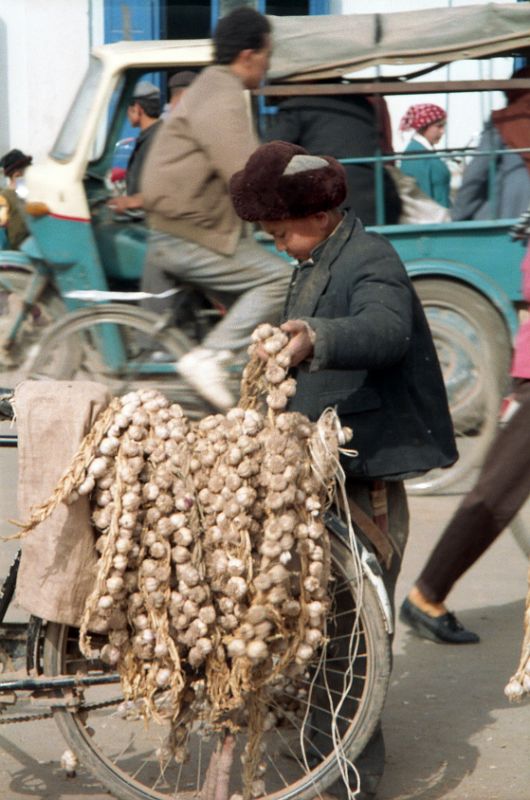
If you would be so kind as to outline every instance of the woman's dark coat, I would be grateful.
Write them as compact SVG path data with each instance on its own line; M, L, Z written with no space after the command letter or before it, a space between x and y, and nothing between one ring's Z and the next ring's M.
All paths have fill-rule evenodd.
M289 408L306 414L314 421L326 407L337 407L342 423L353 429L352 447L359 451L359 457L345 459L346 472L356 476L397 478L453 464L457 456L441 370L423 309L404 267L392 246L381 236L366 232L353 212L349 212L336 232L313 252L313 259L298 267L286 305L285 319L305 319L317 334L314 355L310 363L297 369L297 392Z

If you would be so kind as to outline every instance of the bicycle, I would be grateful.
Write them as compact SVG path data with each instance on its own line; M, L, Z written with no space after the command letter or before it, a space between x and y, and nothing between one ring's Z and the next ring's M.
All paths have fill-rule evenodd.
M392 617L376 557L360 540L356 542L362 568L361 574L349 546L348 529L333 512L326 516L332 551L331 609L327 624L327 658L313 666L302 691L296 698L280 690L276 698L281 719L265 735L263 761L266 798L310 800L337 779L340 767L329 733L324 731L330 746L318 749L311 746L310 685L316 687L318 702L327 715L338 714L341 752L352 762L360 754L380 719L389 679ZM26 629L26 666L31 678L0 680L0 722L31 721L43 716L6 717L2 696L9 693L11 702L25 692L49 703L44 715L52 715L59 730L82 764L119 800L163 800L192 797L203 783L205 772L216 744L215 737L205 740L196 733L190 733L191 758L183 765L165 757L161 749L166 732L163 725L146 727L137 707L123 702L116 674L99 660L86 660L78 649L76 628L31 617ZM4 630L3 620L14 595L19 560L17 556L0 590L0 631ZM338 673L348 666L350 630L355 629L353 645L356 655L353 674L344 699L338 690L324 691L327 686L333 687ZM244 726L237 735L236 757L240 756L249 734ZM15 446L16 436L0 437L0 446ZM10 416L10 403L0 402L0 415ZM230 794L240 788L234 774ZM312 747L310 762L303 756L306 747ZM93 636L93 645L102 644L101 637Z

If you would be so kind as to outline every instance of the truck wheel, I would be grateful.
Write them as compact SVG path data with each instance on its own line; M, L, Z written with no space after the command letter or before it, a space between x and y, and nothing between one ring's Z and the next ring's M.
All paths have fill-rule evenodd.
M496 416L501 397L507 387L511 352L510 334L501 316L487 299L474 290L453 281L438 279L416 279L414 285L428 318L442 368L460 457L456 465L447 470L434 470L426 475L408 482L407 489L410 494L429 494L440 493L467 478L473 477L473 471L479 467L487 449L496 432Z
M408 494L431 494L440 493L456 486L459 493L466 490L468 481L474 478L495 435L497 427L497 417L500 401L499 383L491 368L484 350L474 345L470 337L466 336L453 324L443 323L438 319L433 319L430 324L434 342L437 350L447 392L459 457L454 465L446 469L435 469L406 483Z
M500 314L488 300L476 291L455 281L439 279L416 279L414 286L425 310L429 322L437 320L450 326L454 326L463 334L470 339L473 345L483 351L492 373L498 381L501 394L506 386L511 357L511 345L510 334Z

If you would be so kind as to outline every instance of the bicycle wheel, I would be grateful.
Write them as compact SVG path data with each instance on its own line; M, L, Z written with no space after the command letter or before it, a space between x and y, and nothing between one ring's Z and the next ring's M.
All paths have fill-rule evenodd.
M435 494L471 478L481 463L497 429L497 417L501 396L501 389L484 350L478 347L461 331L440 319L430 319L430 326L444 378L459 456L458 461L450 468L432 470L424 475L406 482L408 494Z
M192 348L192 344L180 330L167 328L160 316L136 307L117 304L107 304L73 311L45 333L30 365L29 377L36 379L72 380L76 379L95 380L107 385L115 396L137 388L154 388L164 393L174 402L180 403L191 416L210 410L176 374L173 364ZM66 347L71 354L68 363L57 359L57 350Z
M64 304L52 288L47 288L40 297L26 312L23 324L19 329L15 340L8 350L0 349L0 363L2 371L11 370L23 370L30 355L30 350L54 321L58 320L65 312ZM18 314L23 308L24 296L33 278L32 272L17 269L1 268L0 273L0 342L4 342Z
M303 716L311 707L328 716L334 711L338 713L342 748L351 760L355 759L367 743L381 715L390 673L390 644L374 589L366 580L359 586L350 550L332 533L333 578L330 585L333 601L328 627L326 667L316 667L296 696L279 689L275 697L276 708L284 713L272 730L264 735L265 797L271 799L309 800L338 778L339 769L329 731L317 729L321 745L315 746L315 730ZM190 759L183 764L159 760L159 749L167 733L163 726L152 723L148 726L129 709L129 720L117 687L95 686L76 691L71 709L56 708L55 720L64 738L82 762L118 800L164 800L194 797L201 786L215 742L190 734ZM92 673L102 672L101 664L84 660L77 647L77 630L56 624L48 624L43 647L43 668L46 675ZM343 706L338 707L342 694L333 689L342 670L347 666L348 654L344 644L354 624L356 632L353 641L355 651L354 678ZM235 759L229 794L241 791L241 769L235 769ZM236 759L241 755L247 736L244 727L237 735ZM300 741L312 749L311 766L304 766ZM310 680L315 687L316 696L308 694Z

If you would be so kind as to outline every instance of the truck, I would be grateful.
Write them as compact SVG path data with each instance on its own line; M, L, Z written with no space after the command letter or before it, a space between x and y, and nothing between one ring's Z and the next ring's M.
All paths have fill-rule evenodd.
M211 40L122 42L95 48L85 76L47 160L28 169L25 211L30 235L17 253L3 250L0 262L0 351L6 375L69 378L88 374L103 379L124 369L131 360L121 327L145 313L135 305L135 294L128 294L118 323L111 315L95 339L90 332L95 316L116 310L112 290L134 292L141 276L149 229L143 216L114 215L106 202L115 190L109 178L116 158L116 143L122 141L128 103L137 81L148 79L164 88L170 75L183 68L198 71L213 61ZM442 492L472 477L495 433L497 408L506 384L512 343L523 304L520 289L519 265L523 255L522 245L508 234L516 219L503 219L385 224L382 175L389 162L399 163L400 154L373 156L378 215L374 230L388 238L401 257L427 313L442 366L460 454L455 467L433 472L409 482L410 492ZM274 49L268 83L249 97L249 111L258 118L269 111L265 105L282 97L348 93L381 96L433 93L489 92L513 88L530 90L530 79L437 80L417 82L411 79L445 64L470 59L525 58L530 44L530 7L513 3L407 12L309 17L272 17ZM491 162L491 187L494 192L497 151L481 154ZM436 151L436 156L468 158L473 151ZM170 351L176 354L187 345L174 331ZM376 78L363 77L368 66L376 69ZM154 371L153 365L143 365L144 372ZM384 75L390 65L393 76ZM360 161L353 152L350 161Z

